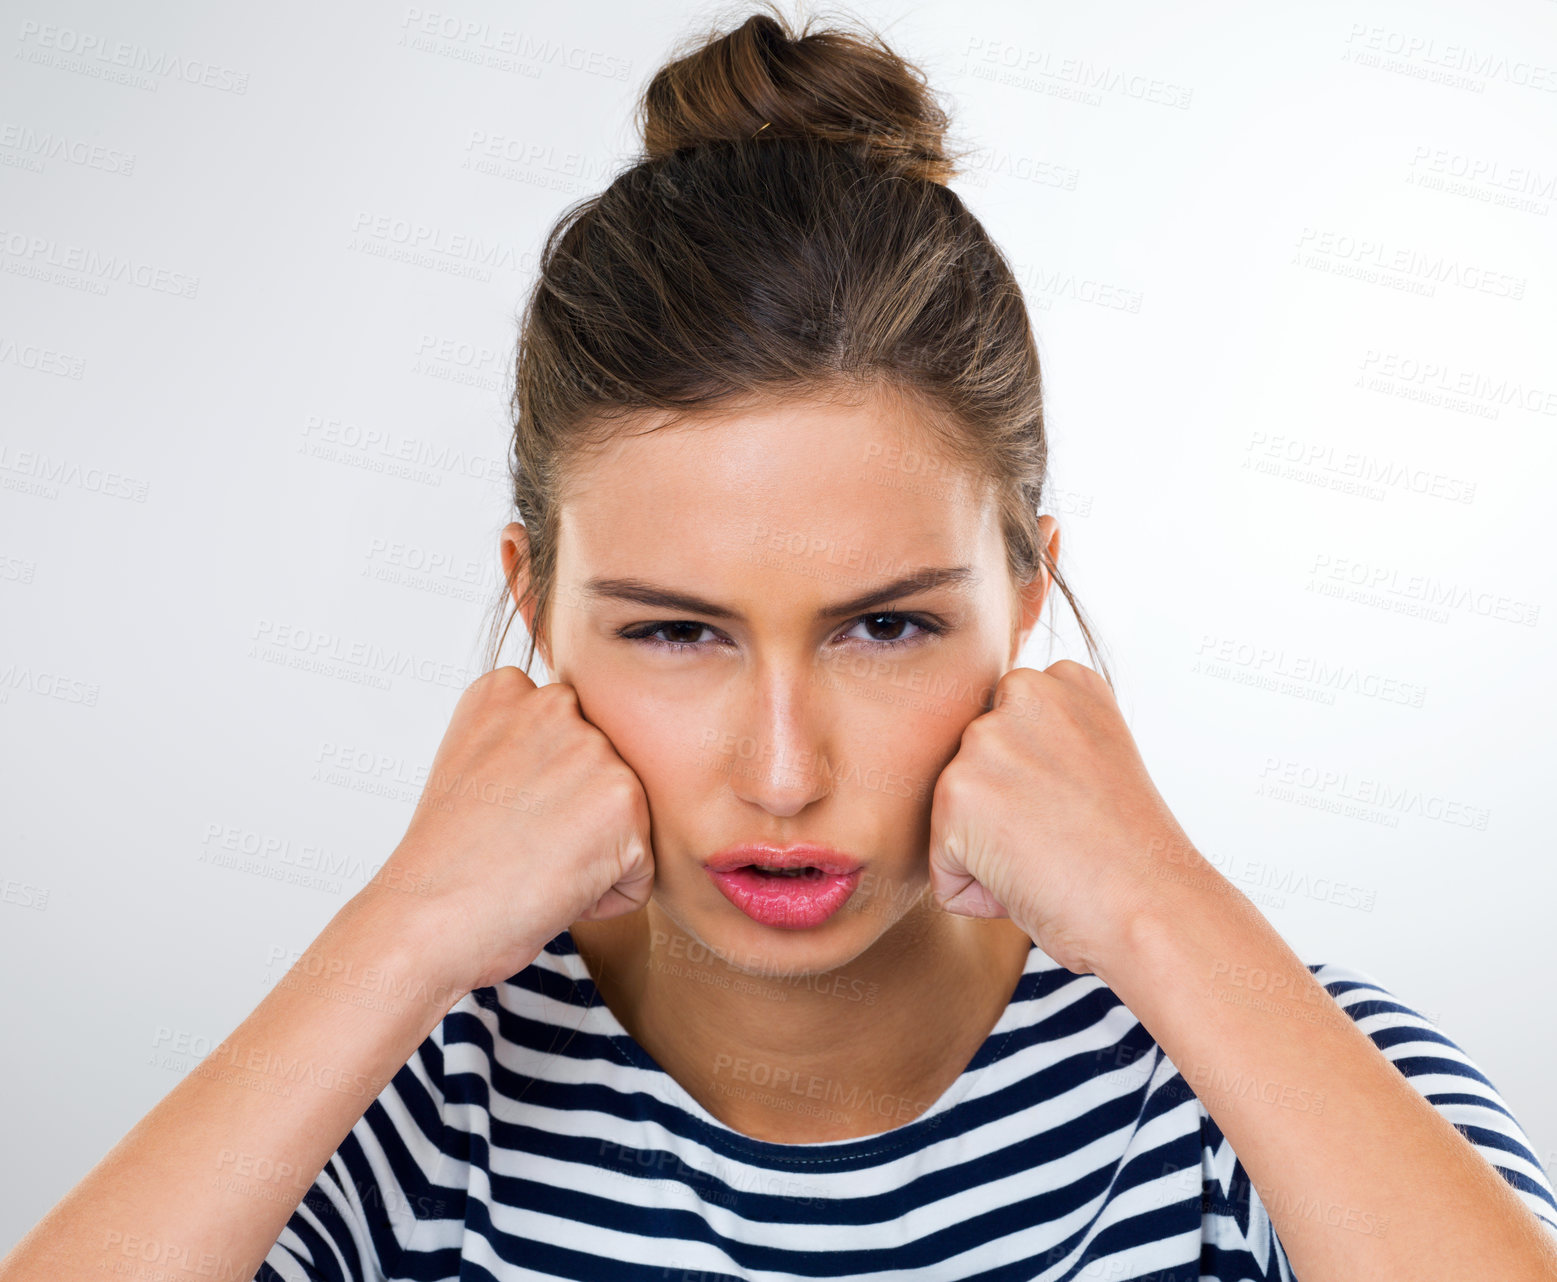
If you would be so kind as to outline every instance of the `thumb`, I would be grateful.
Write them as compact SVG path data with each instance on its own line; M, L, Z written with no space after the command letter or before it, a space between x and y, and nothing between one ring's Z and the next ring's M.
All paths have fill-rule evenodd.
M969 872L959 853L960 843L950 834L932 846L929 865L931 893L937 904L946 911L958 915L980 918L1005 917L1009 915L998 899Z
M988 889L970 878L963 888L940 902L943 909L951 913L979 918L1009 917L1008 913Z

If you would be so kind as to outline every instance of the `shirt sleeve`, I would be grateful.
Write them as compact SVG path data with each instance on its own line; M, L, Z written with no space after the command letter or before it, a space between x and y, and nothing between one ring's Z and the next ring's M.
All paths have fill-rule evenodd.
M374 1100L335 1151L297 1207L255 1275L255 1282L386 1282L386 1276L402 1276L416 1230L426 1221L446 1215L449 1203L436 1181L447 1151L446 1141L443 1026L441 1022Z
M1429 1018L1402 1003L1365 972L1333 963L1315 963L1308 967L1339 1005L1431 1105L1463 1134L1511 1187L1557 1242L1557 1197L1530 1140L1500 1094L1471 1058ZM1203 1104L1199 1105L1202 1152L1202 1282L1294 1282L1295 1276L1263 1204L1242 1165ZM1293 1210L1343 1223L1361 1233L1388 1233L1388 1223L1369 1212L1317 1206Z

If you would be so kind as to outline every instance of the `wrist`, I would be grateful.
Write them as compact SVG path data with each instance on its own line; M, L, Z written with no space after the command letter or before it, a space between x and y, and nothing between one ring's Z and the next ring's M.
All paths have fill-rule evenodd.
M438 1008L440 1017L473 987L464 960L451 951L450 943L462 937L458 929L440 921L432 903L385 888L374 879L343 906L329 925L337 952L377 971L379 982L398 997Z
M1094 972L1116 993L1139 991L1139 985L1163 981L1165 968L1172 969L1170 946L1175 939L1203 933L1212 924L1239 916L1248 901L1238 888L1186 841L1154 847L1143 877L1138 882L1126 910L1115 915L1096 949Z

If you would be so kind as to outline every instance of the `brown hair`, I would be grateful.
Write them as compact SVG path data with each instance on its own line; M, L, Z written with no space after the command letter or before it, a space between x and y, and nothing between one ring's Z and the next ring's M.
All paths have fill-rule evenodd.
M789 28L770 2L726 34L695 37L653 75L638 105L645 153L598 194L567 209L549 234L520 328L511 466L514 507L527 532L533 624L525 671L546 629L557 564L558 510L568 464L614 435L778 398L835 401L885 392L915 404L945 457L995 486L1014 590L1045 570L1070 604L1097 670L1113 685L1083 613L1040 540L1038 520L1048 466L1039 359L1025 303L1008 261L946 182L958 171L944 143L949 121L918 70L869 33ZM506 579L486 663L494 666L512 620L496 629L527 557L521 556Z

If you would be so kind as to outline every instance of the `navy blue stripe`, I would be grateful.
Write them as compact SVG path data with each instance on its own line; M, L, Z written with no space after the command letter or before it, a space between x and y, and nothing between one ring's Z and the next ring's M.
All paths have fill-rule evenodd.
M1101 1231L1087 1252L1088 1258L1101 1258L1161 1239L1170 1238L1183 1232L1186 1215L1186 1203L1181 1202L1137 1214L1124 1221L1109 1225ZM1172 1276L1196 1277L1185 1265L1185 1270L1173 1272ZM1079 1262L1076 1268L1067 1271L1066 1278L1074 1277L1083 1267ZM1198 1199L1195 1210L1198 1216Z
M1452 1104L1478 1106L1499 1113L1517 1127L1519 1124L1509 1109L1493 1100L1479 1094L1447 1092L1428 1092L1426 1098L1437 1107Z
M1242 1248L1223 1248L1206 1241L1203 1245L1200 1269L1203 1276L1229 1282L1278 1282L1282 1276L1278 1259L1278 1249L1274 1244L1268 1258L1268 1268L1262 1270L1249 1250Z
M1455 1043L1441 1032L1423 1022L1381 1026L1370 1030L1369 1035L1381 1049L1408 1042L1429 1042L1456 1049ZM1380 1013L1394 1013L1412 1016L1413 1012L1387 1003L1369 1002L1360 1002L1347 1009L1355 1021ZM1374 1009L1358 1009L1365 1006Z
M1470 1124L1456 1123L1455 1128L1481 1150L1493 1150L1482 1154L1491 1161L1501 1152L1525 1159L1531 1165L1539 1169L1540 1163L1529 1149L1515 1139L1497 1131ZM1551 1195L1541 1191L1545 1200L1552 1202ZM1557 1202L1553 1202L1553 1207L1557 1210Z
M360 1282L367 1276L363 1270L363 1263L350 1236L348 1227L326 1189L343 1198L344 1192L334 1168L336 1160L344 1157L344 1150L356 1143L356 1136L348 1134L336 1156L326 1166L301 1204L314 1214L324 1231L324 1236L304 1219L301 1208L295 1212L288 1225L299 1238L306 1253L303 1259L313 1261L311 1274L328 1282ZM338 1249L346 1267L344 1274L331 1245Z
M551 1242L518 1239L497 1230L491 1221L487 1206L478 1199L471 1199L465 1229L487 1239L495 1256L508 1264L568 1278L595 1280L599 1282L666 1282L667 1277L681 1276L683 1271L670 1272L664 1267L614 1259ZM494 1282L508 1282L469 1262L462 1262L459 1275L461 1282L473 1277ZM748 1282L740 1276L713 1272L687 1273L683 1276L703 1282ZM661 1232L655 1236L675 1236ZM580 1242L588 1239L580 1235Z
M1494 1167L1514 1189L1534 1195L1557 1213L1557 1203L1549 1192L1523 1173L1498 1164L1489 1157Z
M1476 1068L1460 1061L1440 1057L1423 1055L1425 1056L1403 1056L1391 1062L1408 1078L1427 1074L1455 1076L1478 1082L1490 1090L1495 1090L1490 1081Z

